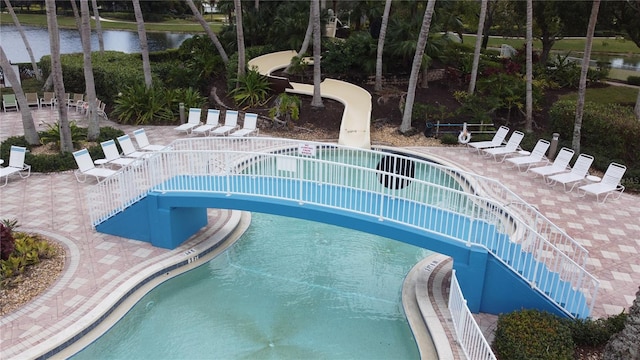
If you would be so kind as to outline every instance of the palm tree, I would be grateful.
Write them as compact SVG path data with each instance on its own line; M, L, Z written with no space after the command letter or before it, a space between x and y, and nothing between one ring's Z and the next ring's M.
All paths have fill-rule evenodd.
M234 5L236 29L236 34L238 50L238 62L237 77L238 79L242 78L245 74L246 70L246 59L244 37L243 25L242 18L242 11L241 0L234 0Z
M533 41L533 0L527 0L526 11L526 109L525 132L530 133L532 132L533 114L532 115L533 101L533 91L532 87L533 77L532 51Z
M60 40L58 28L56 9L56 4L55 0L45 0L48 29L50 40L51 64L51 71L55 94L56 98L61 100L65 99L65 92L60 55ZM58 125L60 129L60 152L71 152L74 150L72 140L71 131L68 119L67 106L59 101L57 108L59 117Z
M638 94L635 107L634 110L635 115L637 120L640 120L640 91L638 91Z
M74 19L76 24L76 27L80 34L81 30L81 21L79 12L75 0L70 0L72 11L74 15ZM82 40L82 36L80 40L81 42Z
M386 35L389 16L391 5L392 0L386 0L381 25L378 41L377 53L376 64L375 87L375 91L382 91L382 59Z
M572 143L572 148L576 153L580 153L581 128L582 124L586 91L587 74L589 67L591 51L594 33L598 15L600 0L594 0L592 6L585 43L585 48L582 62L580 80L579 79L578 97L576 107L576 115Z
M227 54L215 33L211 29L209 25L204 18L192 0L186 0L187 4L193 13L197 20L201 25L204 29L207 34L214 44L220 55L224 63L227 64L229 59Z
M80 1L81 13L81 30L80 34L82 39L84 69L85 83L88 105L88 130L87 139L90 141L96 141L100 132L99 120L96 107L96 95L94 75L93 73L91 55L91 43L90 39L91 33L89 6L87 1Z
M132 0L139 38L143 64L143 70L145 82L145 86L149 89L152 85L151 69L149 55L147 38L145 29L144 22L139 0Z
M9 0L4 0L7 10L11 16L16 27L19 32L30 58L33 70L38 81L42 81L42 76L39 70L29 42L27 38L23 28L17 17Z
M30 145L35 145L39 144L39 138L27 101L17 75L14 71L1 45L0 48L0 66L3 70L4 75L12 85L21 112L25 139Z
M300 50L298 53L298 58L302 58L307 51L309 43L311 39L313 32L313 13L312 6L310 6L309 11L309 15L308 24L303 41L301 45ZM290 70L293 63L292 61L283 71L286 74L288 74Z
M99 50L102 55L104 52L104 44L102 31L100 18L97 0L92 0L92 5L95 21L96 27L96 31L98 38L99 46Z
M421 65L422 65L424 52L428 38L431 21L433 14L433 10L435 6L436 0L429 0L426 7L414 57L412 65L411 71L405 104L402 122L399 130L402 134L408 132L411 128L412 112L415 99L415 92L417 85L418 77Z
M312 0L311 6L313 15L313 54L314 62L313 79L314 87L312 100L311 104L312 108L324 108L323 100L322 100L320 87L321 79L321 38L320 15L320 0Z
M481 5L478 24L475 47L474 52L474 56L471 74L468 92L471 96L474 93L478 70L479 65L480 53L482 46L483 35L488 3L489 0L481 0Z

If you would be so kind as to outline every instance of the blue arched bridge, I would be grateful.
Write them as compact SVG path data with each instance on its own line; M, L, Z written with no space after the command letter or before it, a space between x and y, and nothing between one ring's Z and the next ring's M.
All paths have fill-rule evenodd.
M90 188L87 195L91 219L97 231L149 242L155 246L174 249L207 224L207 208L225 208L268 213L328 223L383 236L451 256L458 278L471 311L497 314L525 308L536 308L571 317L587 317L593 306L599 282L584 269L588 254L585 249L533 208L496 181L443 166L433 162L383 149L369 150L322 143L260 137L235 139L208 137L176 140L163 151L154 153Z

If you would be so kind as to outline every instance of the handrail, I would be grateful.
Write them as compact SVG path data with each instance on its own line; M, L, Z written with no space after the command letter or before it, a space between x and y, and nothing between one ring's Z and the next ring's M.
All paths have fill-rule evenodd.
M479 360L497 360L493 352L490 345L485 338L469 309L457 279L455 269L452 272L449 296L448 307L452 320L456 338L464 353L466 359Z
M583 268L589 253L532 207L496 181L413 157L382 151L353 148L333 144L258 137L237 139L209 137L176 140L164 151L156 153L134 166L127 167L88 191L91 221L95 226L144 197L149 191L203 191L271 197L309 203L357 213L399 223L487 249L515 273L527 281L543 295L563 308L569 316L582 316L592 310L599 282ZM324 197L317 191L302 191L318 184L348 193L350 197ZM426 179L415 179L408 173L396 172L398 164L412 164L426 174ZM270 184L268 179L278 179L287 186L270 188L267 194L262 188ZM412 184L401 190L390 189L381 184L380 178L393 185ZM388 158L391 169L380 169L382 158ZM198 179L203 176L210 178L206 189ZM496 232L505 236L508 241L502 243L495 238ZM364 199L365 195L378 197L374 204ZM440 223L430 222L436 215L443 217ZM580 299L572 289L577 289L585 297ZM540 271L540 265L557 275ZM561 282L569 284L566 289L558 287ZM249 177L256 184L246 185ZM315 150L330 147L328 152ZM298 189L298 193L290 193L290 189Z

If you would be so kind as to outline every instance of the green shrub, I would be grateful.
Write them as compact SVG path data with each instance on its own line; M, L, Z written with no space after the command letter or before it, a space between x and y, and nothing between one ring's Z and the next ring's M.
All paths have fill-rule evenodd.
M640 86L640 76L629 76L627 79L627 83L631 85L633 85Z
M375 63L377 47L377 40L373 39L368 32L358 32L353 34L345 41L327 41L323 42L322 63L322 72L328 76L355 81L364 79L370 74L375 73Z
M238 106L256 107L265 105L268 100L268 96L270 91L270 84L268 78L258 73L257 69L252 69L247 71L245 75L237 79L237 87L230 92L230 94L234 99Z
M581 133L581 152L594 156L594 167L602 171L606 170L610 162L618 162L626 165L628 169L625 178L633 175L640 167L640 143L638 139L640 135L640 123L635 118L632 108L613 104L598 104L591 102L585 102ZM576 102L572 101L558 101L551 108L549 112L551 131L560 133L562 137L571 138L574 130Z
M497 357L501 359L518 360L555 360L573 360L574 345L569 327L560 319L552 314L535 310L522 310L499 316L493 344Z
M576 346L581 346L598 347L606 344L613 335L621 331L624 327L627 316L627 314L623 312L617 315L595 320L591 319L567 319L566 321L567 325L570 329L573 341Z
M38 263L43 259L51 258L56 255L56 250L44 239L38 236L20 232L12 232L12 235L15 239L14 244L14 248L10 255L5 259L0 260L0 283L3 287L12 285L12 281L17 276L23 273L30 266ZM1 223L0 227L5 227Z
M459 143L458 141L458 137L456 135L450 134L445 134L440 137L440 139L441 143L447 145L455 145Z
M4 260L8 259L11 254L13 253L15 245L15 240L11 228L7 226L3 223L0 223L0 260Z

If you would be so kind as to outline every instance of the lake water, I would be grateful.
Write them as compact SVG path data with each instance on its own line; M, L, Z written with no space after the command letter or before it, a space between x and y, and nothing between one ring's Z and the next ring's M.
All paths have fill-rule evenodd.
M0 30L0 43L11 63L29 63L30 59L20 35L16 27L12 25L1 25ZM137 32L116 30L103 30L103 38L105 50L111 50L129 53L140 52L140 46ZM27 26L23 26L28 40L37 62L42 56L50 54L49 34L46 28ZM183 41L192 36L192 34L172 33L155 33L147 32L149 51L157 51L179 47ZM82 52L79 31L71 29L60 29L61 54ZM99 48L97 34L93 31L91 38L91 45L93 51Z

